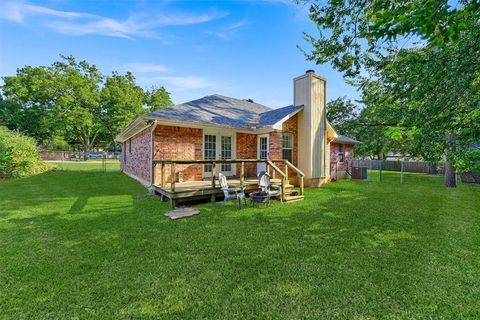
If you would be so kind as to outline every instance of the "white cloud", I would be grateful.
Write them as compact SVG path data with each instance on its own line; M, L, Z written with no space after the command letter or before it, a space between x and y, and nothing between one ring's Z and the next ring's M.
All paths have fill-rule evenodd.
M210 34L218 37L223 39L227 39L229 38L240 29L245 26L248 25L248 22L244 20L237 22L230 25L220 30L210 30L204 31L208 34Z
M126 71L130 71L134 73L161 73L165 72L170 71L170 69L162 65L157 64L143 63L129 63L124 65L123 65L122 69Z
M130 38L139 37L160 38L158 31L159 28L167 26L175 26L205 23L220 18L224 17L229 14L212 9L210 12L198 14L194 13L176 12L167 14L163 13L153 14L132 14L125 20L116 19L99 15L87 13L56 10L41 6L19 1L8 1L0 3L0 19L8 20L20 23L26 23L29 19L34 18L40 19L40 24L57 32L69 35L84 35L93 34L116 37Z

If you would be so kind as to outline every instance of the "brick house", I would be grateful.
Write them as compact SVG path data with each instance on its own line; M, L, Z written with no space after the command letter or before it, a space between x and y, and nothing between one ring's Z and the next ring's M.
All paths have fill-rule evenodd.
M286 159L305 173L305 186L318 186L333 178L345 178L347 167L353 159L353 147L358 141L338 134L326 119L326 80L310 70L307 73L294 79L294 97L292 105L276 109L272 109L251 100L241 100L215 94L148 114L139 116L126 127L116 138L122 145L121 167L124 173L139 181L146 186L151 186L160 173L152 165L152 160L200 160L223 159ZM174 181L204 180L211 178L212 168L207 164L183 164L176 167ZM254 177L265 168L265 163L247 163L244 168L245 176ZM239 164L222 164L218 171L232 177L240 175Z

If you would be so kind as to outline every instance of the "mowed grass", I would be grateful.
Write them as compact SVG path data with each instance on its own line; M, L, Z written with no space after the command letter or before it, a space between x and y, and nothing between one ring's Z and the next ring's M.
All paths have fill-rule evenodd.
M400 186L398 173L383 173L384 182L360 182L342 181L306 190L306 201L285 204L275 203L268 208L236 210L232 203L226 207L200 204L201 216L171 222L163 216L169 205L156 197L136 197L146 193L144 188L119 172L58 171L21 179L0 181L0 318L23 319L359 319L480 319L480 187L463 185L454 190L444 189L441 178L410 174Z
M109 159L104 162L102 160L98 160L94 160L80 161L47 161L46 163L50 168L58 170L77 171L120 171L120 165L119 160L113 159Z

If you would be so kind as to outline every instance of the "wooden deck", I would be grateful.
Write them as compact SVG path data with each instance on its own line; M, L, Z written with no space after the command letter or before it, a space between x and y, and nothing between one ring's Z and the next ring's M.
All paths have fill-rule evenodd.
M170 200L173 207L177 202L201 199L207 199L209 198L215 201L216 197L223 197L223 192L220 188L218 181L213 189L211 180L205 181L197 181L175 182L175 191L172 192L170 182L163 187L159 185L153 185L154 191L164 197ZM243 182L247 196L249 192L258 191L258 177L252 177L250 178L245 178ZM240 188L240 179L236 178L232 178L227 180L229 187L233 189ZM280 185L281 181L280 179L272 179L272 183Z
M227 182L230 188L236 189L243 185L246 194L258 190L258 177L245 177L245 163L265 163L266 172L270 174L272 184L277 186L280 191L279 198L283 201L295 201L303 199L303 180L304 174L297 168L287 160L253 159L229 159L225 160L156 160L152 161L151 172L155 172L155 167L160 164L160 180L158 184L153 174L152 178L152 188L154 192L169 200L173 209L178 202L209 198L215 203L217 197L222 197L223 193L216 178L216 168L217 164L240 164L240 178L227 178ZM211 177L207 180L179 182L176 181L176 164L208 164L212 166ZM292 195L292 189L294 186L289 183L289 169L299 177L299 191ZM282 162L286 171L284 172L273 162ZM167 179L166 170L166 165L170 166L170 178Z

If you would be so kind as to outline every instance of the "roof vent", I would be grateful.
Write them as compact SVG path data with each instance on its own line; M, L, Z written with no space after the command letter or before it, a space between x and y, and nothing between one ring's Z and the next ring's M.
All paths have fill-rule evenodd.
M310 69L305 72L307 74L311 73L315 73L316 72L312 69Z

